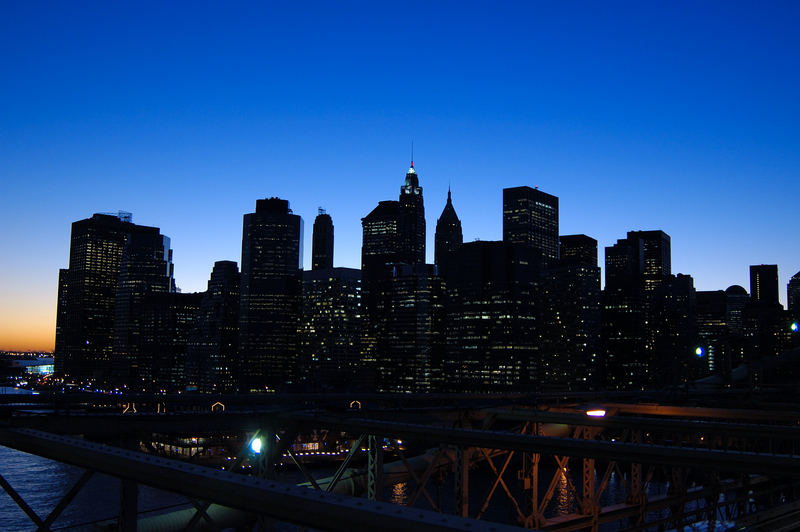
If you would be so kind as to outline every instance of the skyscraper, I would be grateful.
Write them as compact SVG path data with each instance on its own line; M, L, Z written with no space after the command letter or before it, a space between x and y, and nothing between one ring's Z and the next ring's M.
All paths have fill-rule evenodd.
M745 351L744 356L746 361L754 361L777 355L788 346L790 338L789 323L789 316L780 303L778 297L778 265L750 265L750 272L751 295L749 303L745 306L743 314L743 332L745 339Z
M90 218L74 222L71 229L69 269L60 270L56 343L54 357L55 371L70 380L86 380L105 381L110 379L114 324L114 307L123 248L131 225L130 218L121 213L117 216L96 213Z
M148 389L153 383L152 365L147 359L148 355L143 351L143 312L145 302L152 294L174 292L175 286L173 277L172 256L169 238L160 234L159 229L153 227L133 226L127 235L121 261L117 292L115 300L114 339L112 358L112 372L116 383L134 390Z
M299 343L298 333L300 313L302 219L290 211L288 201L277 198L257 200L255 213L244 214L243 226L241 270L239 360L240 390L256 392L283 386L293 382L297 362Z
M434 261L441 271L447 268L448 258L463 244L463 236L461 223L452 204L451 193L448 188L447 202L436 224L435 240Z
M546 262L553 262L559 258L559 228L558 197L548 194L537 189L525 186L503 189L503 240L507 242L527 245L539 250Z
M153 292L146 296L140 306L140 316L138 321L141 339L138 358L139 390L172 393L183 391L186 386L187 351L189 338L194 325L195 317L199 310L203 293Z
M186 379L188 385L206 393L223 392L227 393L235 391L239 327L240 295L240 276L236 261L217 261L214 265L206 290L203 294L193 328L190 334L187 348Z
M95 214L90 218L74 222L71 234L69 268L59 271L59 286L55 359L56 371L70 380L104 383L110 380L112 372L112 356L115 345L115 318L118 313L123 318L129 317L117 303L118 294L129 303L133 295L152 289L156 291L168 291L174 288L169 240L156 228L134 225L130 213L120 212L116 215ZM118 324L126 330L131 321ZM120 276L124 261L125 275Z
M787 304L788 310L794 320L800 319L800 271L792 277L787 286Z
M366 217L362 218L362 235L361 264L363 280L365 317L370 321L374 321L376 309L376 298L379 291L377 284L380 280L390 276L392 266L400 261L399 249L400 245L399 225L398 221L399 213L399 202L390 200L380 202Z
M362 312L361 270L346 268L332 268L303 272L303 296L301 328L301 343L302 379L305 388L315 391L330 389L338 391L367 389L369 378L365 373L361 358Z
M376 360L377 390L383 392L428 392L438 387L441 377L441 363L444 345L444 286L442 280L437 274L434 266L425 264L400 264L393 268L391 277L381 284L381 301L386 303L382 313L383 317L377 347L378 356Z
M537 284L539 277L540 252L529 246L500 241L477 241L463 244L454 254L454 262L460 266L451 270L445 280L447 289L446 350L444 361L444 388L449 391L481 392L518 390L537 391L539 387L539 332L537 317Z
M671 237L662 230L652 230L650 231L629 231L626 238L636 249L637 245L641 250L636 252L641 254L642 260L640 271L645 291L649 292L656 289L659 284L671 274Z
M654 316L656 307L661 308L659 312L677 316L682 310L656 303L656 299L675 296L692 304L693 298L687 295L694 287L687 288L686 281L670 284L669 290L659 292L658 288L671 277L671 241L669 235L659 230L647 231L629 231L625 239L618 240L616 244L606 248L606 285L603 294L602 326L607 386L614 389L640 389L652 385L659 377L655 370L657 361L656 345L671 345L659 335L670 334ZM686 323L675 318L674 323ZM673 289L679 291L671 295Z
M720 290L716 291L696 291L697 313L697 326L698 346L701 350L700 355L705 351L705 366L710 373L719 374L724 380L729 380L731 368L730 350L731 336L727 320L728 312L728 296L725 291Z
M686 382L707 375L709 370L708 353L695 354L697 343L696 293L692 276L678 273L662 279L653 292L647 293L647 323L645 329L647 333L648 362L651 372L651 381L658 387L682 384Z
M369 369L380 373L379 368L389 360L389 336L393 309L396 299L395 289L402 285L398 280L398 272L406 271L405 266L425 265L425 222L422 190L412 161L401 187L398 201L381 201L362 221L363 236L362 247L362 264L364 324L362 341L363 359Z
M313 224L312 247L312 270L325 269L333 268L334 236L334 230L332 220L330 215L326 213L324 209L320 208Z
M586 390L599 387L600 353L600 269L597 264L597 241L586 235L565 235L560 237L561 248L559 261L543 272L538 292L540 301L538 312L541 335L539 376L543 386L556 390Z
M425 264L425 251L426 231L422 188L419 184L419 180L412 161L400 191L398 211L399 261L408 264Z
M755 303L775 305L779 303L778 290L778 269L777 265L750 265L750 286L751 300Z
M602 324L601 329L604 354L604 366L606 387L610 389L640 389L650 383L645 327L647 323L645 294L641 274L644 262L643 249L640 239L620 239L614 245L605 248L605 287L602 293Z
M598 268L598 245L596 240L584 234L578 234L576 235L564 235L560 236L560 256L562 264L579 265L594 268Z

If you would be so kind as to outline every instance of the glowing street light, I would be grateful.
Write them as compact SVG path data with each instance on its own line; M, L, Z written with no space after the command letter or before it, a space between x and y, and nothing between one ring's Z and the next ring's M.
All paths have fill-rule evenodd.
M800 331L800 324L796 321L792 323L791 322L790 329L793 332L798 332L799 329Z
M262 447L262 442L261 438L257 437L251 441L250 445L250 449L256 454L260 454Z
M698 357L703 357L705 353L704 349L701 347L699 346L695 349L694 354Z
M603 409L593 409L591 410L587 410L586 413L587 416L596 417L603 417L606 415L606 411Z

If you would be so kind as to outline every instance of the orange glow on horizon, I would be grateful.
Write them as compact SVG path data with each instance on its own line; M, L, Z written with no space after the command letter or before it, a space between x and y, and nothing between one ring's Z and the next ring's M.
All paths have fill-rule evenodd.
M7 351L41 351L50 352L54 351L55 335L55 311L47 311L37 308L22 308L14 309L0 308L0 350Z

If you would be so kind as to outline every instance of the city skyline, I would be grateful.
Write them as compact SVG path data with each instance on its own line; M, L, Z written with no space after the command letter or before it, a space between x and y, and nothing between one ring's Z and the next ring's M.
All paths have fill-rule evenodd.
M311 269L311 226L318 207L326 208L336 229L334 266L360 267L361 221L381 200L395 197L409 163L412 140L427 213L426 261L433 263L433 230L450 188L466 241L502 239L502 188L535 185L560 199L560 234L589 234L602 250L634 230L662 230L672 237L672 272L693 275L697 290L717 290L737 283L749 289L749 265L778 264L781 302L786 303L786 283L800 268L800 254L792 230L800 222L796 207L800 154L797 130L800 50L798 6L786 5L716 4L605 9L585 3L567 7L452 5L400 8L318 5L314 20L288 8L249 8L237 13L219 13L207 7L104 8L76 10L54 4L44 19L27 6L5 6L0 39L7 50L5 98L16 103L2 112L0 159L6 189L0 209L2 262L0 285L0 349L52 350L59 269L68 266L69 224L98 212L130 211L135 223L157 227L172 240L176 282L185 292L204 290L215 261L241 261L242 217L258 198L283 197L305 222L304 268Z

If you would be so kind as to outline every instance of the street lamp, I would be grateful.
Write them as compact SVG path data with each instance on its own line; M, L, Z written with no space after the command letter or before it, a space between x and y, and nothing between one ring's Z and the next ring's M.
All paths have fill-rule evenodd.
M260 454L262 447L262 441L260 437L255 437L250 443L250 448L252 452L256 454Z
M695 356L699 357L697 358L702 358L705 354L705 350L700 346L698 346L694 351Z

